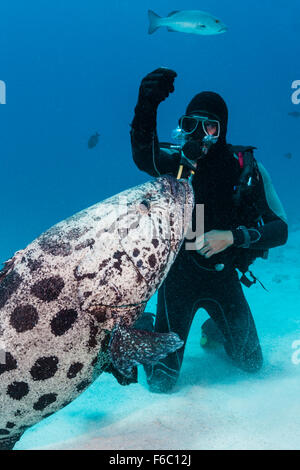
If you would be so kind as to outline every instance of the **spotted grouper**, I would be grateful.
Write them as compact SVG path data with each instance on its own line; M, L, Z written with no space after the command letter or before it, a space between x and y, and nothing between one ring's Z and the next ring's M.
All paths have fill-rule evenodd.
M120 383L133 381L137 365L153 363L180 347L183 343L175 333L162 334L139 330L132 327L142 314L147 302L162 283L179 250L188 229L194 202L190 183L167 176L163 176L114 196L74 215L49 229L23 250L16 253L4 266L0 274L0 395L1 405L0 428L0 449L11 449L27 428L67 405L81 393L104 371L112 372Z

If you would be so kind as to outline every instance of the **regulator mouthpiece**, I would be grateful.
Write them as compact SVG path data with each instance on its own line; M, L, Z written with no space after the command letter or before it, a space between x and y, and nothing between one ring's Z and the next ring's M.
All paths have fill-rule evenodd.
M216 144L218 140L218 137L210 135L206 135L202 140L202 150L201 152L202 156L206 156L212 145Z

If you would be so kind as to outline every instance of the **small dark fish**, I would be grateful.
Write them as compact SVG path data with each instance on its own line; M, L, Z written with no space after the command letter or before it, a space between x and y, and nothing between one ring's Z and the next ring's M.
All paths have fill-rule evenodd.
M298 111L292 111L294 112L289 112L288 115L292 117L299 118L300 116L300 112Z
M88 148L91 149L95 147L98 143L100 134L97 132L89 138L88 144Z
M286 153L284 156L285 158L290 159L292 158L292 153L288 152L290 153Z

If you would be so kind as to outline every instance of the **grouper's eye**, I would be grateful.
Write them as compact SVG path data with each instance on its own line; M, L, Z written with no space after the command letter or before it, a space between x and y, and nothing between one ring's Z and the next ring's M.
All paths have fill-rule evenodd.
M150 211L151 205L150 201L146 199L144 199L139 203L138 207L139 211L143 213L148 213Z

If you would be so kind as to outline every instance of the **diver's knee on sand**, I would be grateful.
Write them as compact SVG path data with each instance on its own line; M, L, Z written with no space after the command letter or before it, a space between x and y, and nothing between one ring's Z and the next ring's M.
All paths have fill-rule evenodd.
M174 370L169 368L160 362L159 364L155 366L145 367L145 371L147 376L147 382L149 387L149 391L153 393L167 393L171 392L174 387L175 386L179 376L179 371Z
M262 368L263 364L263 357L262 350L259 344L256 349L246 355L247 354L233 354L232 351L227 348L225 343L224 347L228 355L232 360L235 365L242 370L249 373L253 373L257 372Z

